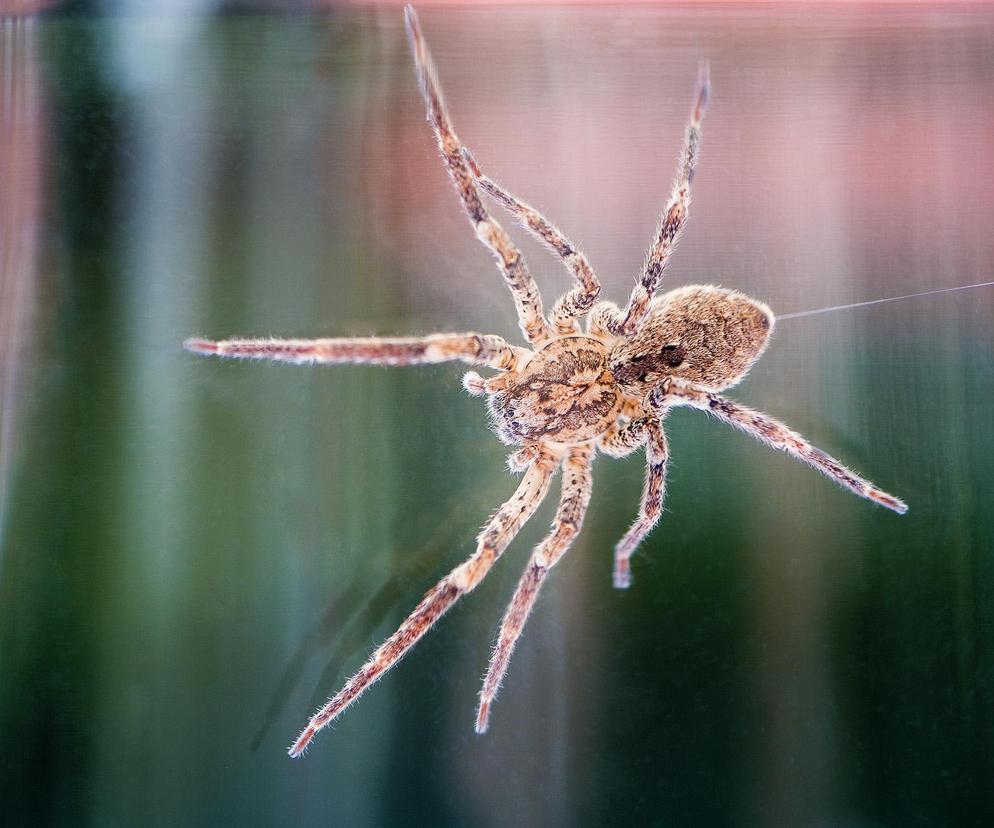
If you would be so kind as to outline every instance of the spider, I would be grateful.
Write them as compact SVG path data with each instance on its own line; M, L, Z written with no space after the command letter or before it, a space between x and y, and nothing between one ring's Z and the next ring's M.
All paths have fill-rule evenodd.
M454 132L416 12L407 5L405 19L421 89L446 168L479 240L491 251L511 293L528 348L513 346L497 335L439 333L416 338L233 339L217 341L191 337L183 345L197 354L321 364L358 363L397 366L458 361L495 370L488 378L470 370L462 381L469 394L486 397L493 430L504 444L519 447L507 459L511 471L524 474L516 490L481 530L474 553L431 588L399 627L329 701L315 713L288 752L300 757L317 732L335 719L414 646L429 629L459 598L477 587L546 496L557 471L562 471L562 492L550 533L534 550L504 616L481 692L475 730L483 733L513 649L545 579L579 534L591 494L593 458L598 451L618 459L645 447L647 468L638 517L614 550L613 584L621 590L631 586L630 557L661 516L669 451L662 423L672 406L697 408L814 468L852 492L903 515L908 506L851 471L780 422L718 394L738 383L766 348L774 325L774 313L764 304L735 291L707 285L689 285L657 296L662 277L686 221L710 84L707 64L702 64L696 96L671 192L642 270L623 310L609 301L597 302L601 287L586 257L547 218L488 178ZM538 288L515 245L487 208L484 195L495 201L558 256L576 282L546 317Z

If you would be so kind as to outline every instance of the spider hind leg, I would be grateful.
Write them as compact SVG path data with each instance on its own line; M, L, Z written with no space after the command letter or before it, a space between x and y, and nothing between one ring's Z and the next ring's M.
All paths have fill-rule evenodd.
M532 463L511 498L505 502L480 533L476 552L431 588L400 626L372 655L368 660L324 706L316 712L288 752L292 758L301 756L315 735L344 711L372 684L402 658L458 599L478 585L546 496L560 457L548 449L542 449Z
M580 531L590 498L592 485L591 466L594 450L589 446L571 448L563 464L562 494L551 531L534 551L504 616L482 689L475 728L477 733L485 733L488 727L490 710L508 666L511 655L548 573L567 551Z

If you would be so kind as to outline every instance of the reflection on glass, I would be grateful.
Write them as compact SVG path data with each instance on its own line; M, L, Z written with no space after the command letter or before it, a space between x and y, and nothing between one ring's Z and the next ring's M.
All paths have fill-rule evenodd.
M45 124L38 66L38 31L34 20L11 17L0 21L0 54L3 58L3 71L0 75L0 186L0 572L2 576L4 538L11 476L19 448L18 431L27 354L31 346L31 328L35 320L38 273L38 243L43 183L42 160L45 149Z
M473 734L476 696L493 632L531 546L544 532L552 511L541 510L491 576L298 763L284 755L304 716L350 673L442 574L468 555L477 529L514 486L480 403L460 392L458 367L313 369L197 360L179 347L185 336L410 334L480 329L517 339L516 319L497 270L468 228L439 161L411 70L399 7L284 15L48 16L0 28L0 238L4 516L0 578L0 740L0 799L12 824L552 824L981 824L992 811L992 526L994 290L981 288L785 320L736 397L779 418L910 503L903 519L850 496L814 473L689 410L668 419L672 460L664 519L635 561L636 586L623 595L611 588L611 549L634 517L644 464L599 458L584 536L549 581L523 637L486 737ZM700 57L710 58L713 90L689 223L666 284L722 283L789 313L989 281L992 275L994 19L985 9L772 10L744 5L702 12L664 7L422 10L459 133L491 175L538 207L584 248L613 300L626 296L667 194ZM559 262L511 227L548 298L569 286Z

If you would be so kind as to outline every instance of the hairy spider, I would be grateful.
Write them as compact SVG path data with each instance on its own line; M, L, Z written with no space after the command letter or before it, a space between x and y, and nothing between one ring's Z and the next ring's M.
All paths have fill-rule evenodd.
M185 347L197 353L301 363L365 363L400 366L458 360L498 371L486 378L471 370L462 381L472 395L486 396L493 429L504 444L522 446L508 457L511 471L525 473L516 490L481 531L475 553L431 588L398 629L312 718L288 752L299 757L317 732L332 721L405 654L456 601L479 584L547 494L556 471L563 471L562 493L551 531L533 552L504 617L480 696L475 730L482 734L511 654L547 574L571 546L581 527L592 487L591 465L596 451L622 458L645 445L647 469L638 518L615 548L613 582L619 590L631 586L630 557L661 515L668 456L662 422L671 407L683 405L700 409L811 466L854 493L903 514L907 505L853 472L778 421L718 394L739 382L766 347L775 319L766 304L716 286L690 285L655 296L686 219L709 87L708 67L704 64L673 187L640 276L623 310L611 302L596 303L601 287L585 256L547 219L486 176L454 132L416 12L408 5L405 18L421 88L446 167L478 238L490 249L511 292L528 348L512 346L499 336L472 333L435 334L421 338L375 338L186 340ZM539 291L515 245L484 204L485 193L558 255L577 283L545 317ZM578 321L589 313L585 331Z

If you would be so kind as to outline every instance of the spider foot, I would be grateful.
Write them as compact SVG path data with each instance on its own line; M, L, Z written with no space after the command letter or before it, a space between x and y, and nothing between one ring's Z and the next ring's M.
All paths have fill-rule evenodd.
M615 562L613 574L613 586L617 589L627 589L631 586L632 578L628 559L620 559Z
M490 705L489 701L481 701L475 726L475 732L482 735L488 730Z
M908 510L908 506L900 499L887 493L875 488L869 488L867 492L867 497L901 515L905 514Z
M710 69L709 62L705 59L700 62L699 67L698 94L693 113L693 120L698 123L702 120L705 109L706 110L710 94Z
M187 350L195 353L206 354L218 353L219 349L218 344L214 341L201 338L191 337L183 341L183 347Z
M297 758L303 755L310 742L316 733L316 729L312 725L308 725L295 742L288 750L289 757Z

